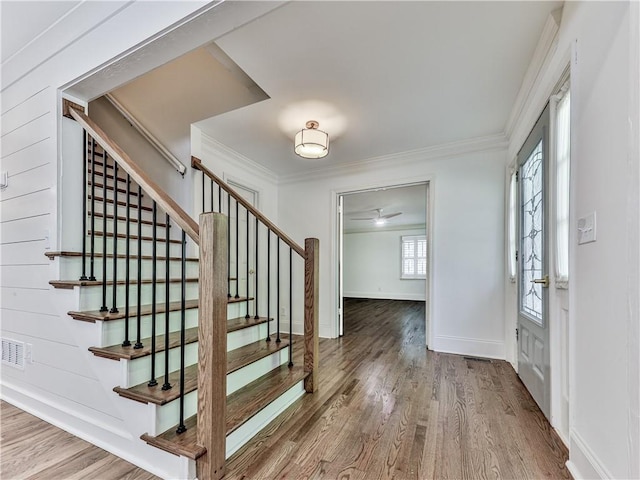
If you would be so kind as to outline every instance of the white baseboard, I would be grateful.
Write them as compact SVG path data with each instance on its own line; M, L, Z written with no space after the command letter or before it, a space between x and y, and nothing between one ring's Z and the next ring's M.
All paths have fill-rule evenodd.
M452 336L436 335L431 346L433 350L439 352L490 358L501 359L505 359L505 346L503 342L485 340Z
M345 297L352 298L374 299L397 300L420 301L425 301L426 298L424 294L391 293L375 292L346 292L342 295Z
M167 453L147 445L140 439L131 435L131 433L113 426L105 425L84 417L80 417L68 408L50 399L36 395L17 386L9 384L3 379L0 392L0 398L10 404L41 419L46 422L57 427L110 453L162 478L176 478L180 471L185 469L180 463L180 457Z
M595 479L602 479L615 478L607 469L598 458L578 432L572 429L570 432L570 442L569 459L566 464L568 469L575 480L584 479L590 480Z

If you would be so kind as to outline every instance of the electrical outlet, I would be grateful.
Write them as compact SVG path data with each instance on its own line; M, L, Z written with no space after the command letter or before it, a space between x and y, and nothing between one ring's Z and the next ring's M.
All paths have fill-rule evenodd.
M44 248L48 250L49 249L51 248L50 239L50 233L49 229L46 229L44 232L44 238L45 244Z
M8 187L8 171L3 171L1 172L0 173L0 188L4 189L4 188Z
M596 213L592 212L584 217L578 218L578 244L584 244L594 242L596 241Z

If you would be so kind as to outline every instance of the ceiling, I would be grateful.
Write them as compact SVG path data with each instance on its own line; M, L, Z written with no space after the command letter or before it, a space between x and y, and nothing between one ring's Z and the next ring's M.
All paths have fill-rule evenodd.
M349 233L404 229L410 228L425 229L426 219L426 184L384 188L344 195L343 199L344 219L344 232ZM383 225L376 225L375 220L357 220L361 218L377 217L376 209L382 209L382 216L399 212L402 214L388 219Z
M204 120L196 125L219 142L283 176L390 154L503 133L513 105L549 13L561 6L562 2L413 2L291 2L217 39L216 44L265 91L269 99ZM331 139L329 155L321 160L303 160L293 153L292 136L310 119L318 120Z

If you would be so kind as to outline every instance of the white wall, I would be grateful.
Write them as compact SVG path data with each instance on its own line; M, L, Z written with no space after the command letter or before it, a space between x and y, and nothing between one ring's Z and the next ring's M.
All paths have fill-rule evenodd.
M419 279L401 279L401 237L407 235L425 235L425 229L421 230L384 230L348 233L344 233L344 270L343 277L345 297L362 298L374 298L404 300L426 300L426 281Z
M336 304L336 252L336 193L383 186L429 181L431 224L426 227L432 232L431 257L431 273L432 297L428 303L433 339L430 346L436 350L504 358L504 324L503 320L504 278L503 254L504 168L506 153L501 139L484 139L477 142L468 142L394 156L393 162L384 158L330 171L325 174L283 180L279 193L279 224L300 243L307 237L317 237L320 241L320 331L323 336L335 337L337 333Z
M193 184L190 180L189 169L184 177L163 157L161 153L132 126L104 96L89 103L88 114L132 159L135 163L139 165L151 179L155 182L181 206L187 213L192 214L192 192ZM190 165L190 158L183 157L178 159L185 165Z
M509 152L516 152L548 95L564 64L571 58L572 118L572 231L570 273L570 457L569 466L575 478L640 478L640 429L638 392L640 388L638 301L639 246L638 227L638 94L640 79L638 68L638 6L632 2L566 2L557 44L541 72L522 116L513 133ZM575 231L578 218L592 212L597 213L597 242L578 246Z

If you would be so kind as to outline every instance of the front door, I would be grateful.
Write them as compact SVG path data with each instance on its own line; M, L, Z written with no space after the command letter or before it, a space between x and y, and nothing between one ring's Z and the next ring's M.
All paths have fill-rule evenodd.
M548 307L548 292L549 281L547 256L548 244L546 230L548 205L546 192L547 176L549 107L547 106L535 126L518 155L518 175L520 218L518 259L519 287L518 291L519 303L518 326L518 373L521 379L545 415L550 418L550 369Z

